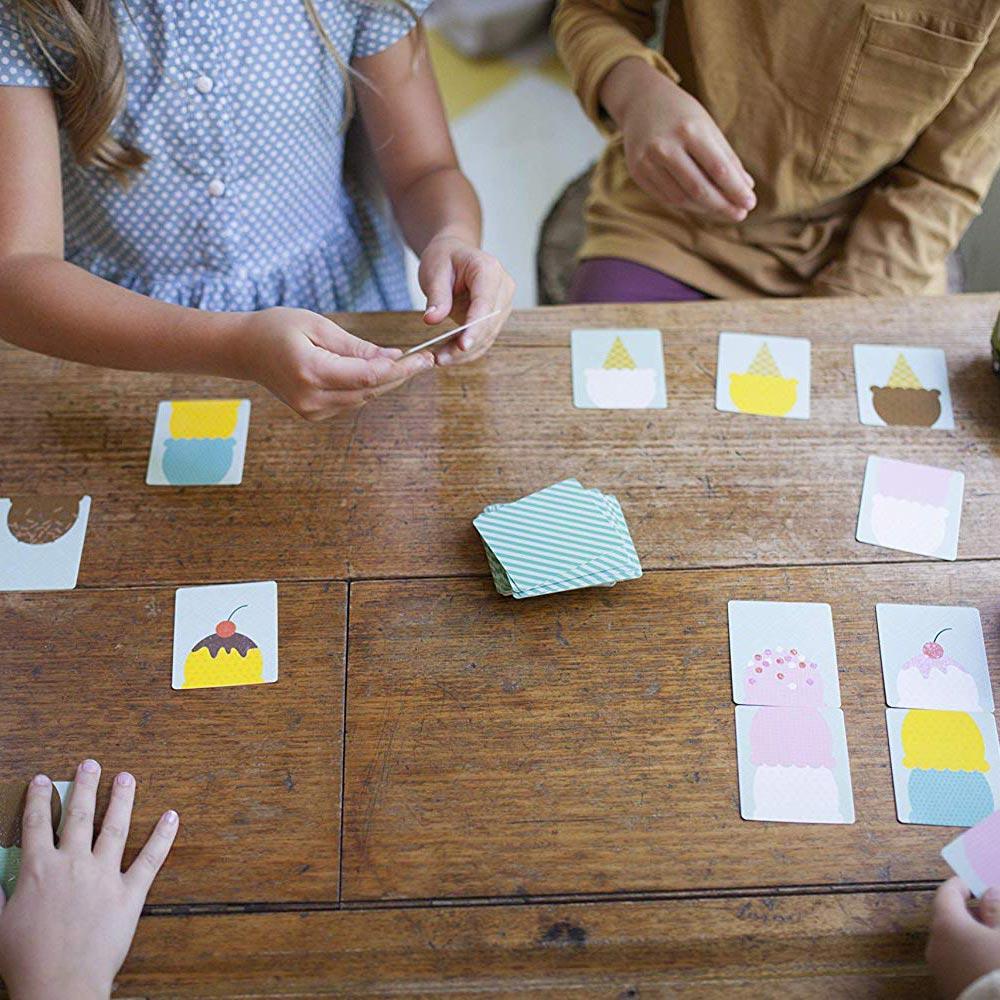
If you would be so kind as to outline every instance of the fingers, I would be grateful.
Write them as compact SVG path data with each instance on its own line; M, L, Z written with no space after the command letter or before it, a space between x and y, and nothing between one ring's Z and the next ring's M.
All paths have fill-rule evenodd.
M52 823L52 805L53 785L47 776L39 774L34 777L28 787L22 821L22 845L25 861L54 849L54 833Z
M381 356L368 359L341 356L319 349L313 359L319 389L330 391L346 391L369 392L384 386L397 385L416 374L433 366L433 362L425 352L395 360Z
M1000 929L1000 887L990 887L979 900L979 919L986 926L993 929Z
M693 139L690 148L691 155L707 177L730 203L745 213L750 211L757 203L751 186L747 181L748 176L737 159L734 164L735 152L730 157L725 150L732 151L720 132L717 136L706 137L700 134Z
M60 838L60 848L73 852L90 852L93 842L93 830L97 791L101 772L100 766L95 760L87 759L78 766L71 791L64 824Z
M397 349L384 348L355 336L324 317L316 315L314 324L308 332L309 339L317 346L337 355L368 360L386 357L394 359L403 353Z
M742 221L748 212L745 208L732 204L706 175L692 157L686 151L678 151L672 157L669 168L674 179L695 206L737 221Z
M104 816L94 850L95 854L119 870L129 830L135 793L135 780L131 774L124 772L117 775L112 786L110 801Z
M425 278L421 275L421 287L427 297L427 306L424 316L424 322L430 325L438 324L448 317L453 307L453 297L454 275L450 259L446 257L440 263L434 262L429 265L430 274Z
M932 906L932 920L934 924L945 925L959 925L966 922L976 922L968 908L968 903L971 893L959 877L952 877L941 885L936 892Z
M126 883L144 899L167 857L176 837L179 826L179 816L174 810L168 810L160 818L154 830L124 876Z

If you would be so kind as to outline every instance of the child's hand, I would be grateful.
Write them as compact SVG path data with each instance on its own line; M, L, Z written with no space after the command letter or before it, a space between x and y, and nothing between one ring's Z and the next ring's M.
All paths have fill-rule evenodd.
M980 900L978 916L971 912L967 904L971 894L959 878L953 877L939 887L934 900L930 938L927 948L927 960L943 996L949 1000L959 996L966 988L982 976L1000 968L1000 887L991 888Z
M610 71L602 87L602 100L622 130L626 161L632 178L646 194L663 204L740 223L755 206L754 182L712 117L694 97L641 59L624 59Z
M129 829L136 781L127 773L116 777L100 834L93 844L94 812L101 767L94 761L86 761L78 767L58 849L54 845L51 811L52 784L46 776L37 776L28 787L22 830L23 853L17 888L9 902L0 891L0 973L13 1000L40 1000L58 997L85 1000L109 998L114 978L126 958L149 888L167 856L178 830L178 815L171 811L164 814L127 873L121 871L122 856Z
M402 359L399 349L381 348L354 336L321 315L305 310L286 308L273 308L247 315L242 321L237 348L240 372L262 385L306 419L316 421L359 408L378 396L397 387L419 372L434 367L434 357L427 351Z
M515 283L496 258L467 242L451 236L439 236L432 240L425 249L420 261L419 282L427 297L427 309L423 318L428 325L440 324L449 314L456 324L463 325L496 311L499 315L477 324L443 347L437 354L437 363L443 365L472 361L483 355L493 344L511 312Z

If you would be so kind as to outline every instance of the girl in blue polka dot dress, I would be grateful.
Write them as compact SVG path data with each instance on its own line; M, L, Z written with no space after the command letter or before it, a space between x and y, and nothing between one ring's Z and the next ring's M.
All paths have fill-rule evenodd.
M490 347L509 313L514 284L497 261L481 250L479 201L457 163L418 22L428 0L0 0L0 337L26 348L81 362L132 370L200 373L256 380L306 418L317 419L359 406L433 365L473 360ZM410 356L365 342L319 314L327 312L410 308L399 231L420 257L419 281L427 297L426 323L469 322L496 312L438 352ZM371 156L344 155L365 137Z

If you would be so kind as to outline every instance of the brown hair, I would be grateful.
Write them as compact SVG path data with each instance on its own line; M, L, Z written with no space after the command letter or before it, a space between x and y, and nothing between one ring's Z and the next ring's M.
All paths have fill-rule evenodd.
M55 73L54 91L62 125L78 164L104 169L124 185L149 159L144 152L117 139L110 131L112 123L124 105L126 94L125 68L113 7L112 0L13 0L24 33L36 43ZM302 0L308 15L327 49L342 71L346 84L345 123L353 114L355 100L348 80L353 71L336 50L315 6L315 0ZM419 20L407 0L387 0L406 11L417 25ZM71 68L67 74L55 57L58 53L69 57Z

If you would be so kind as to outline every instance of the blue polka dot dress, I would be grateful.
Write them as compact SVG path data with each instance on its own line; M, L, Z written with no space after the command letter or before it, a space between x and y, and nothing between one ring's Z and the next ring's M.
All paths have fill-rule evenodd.
M282 304L320 311L410 308L401 242L390 216L344 148L355 140L343 132L344 78L299 0L130 0L131 17L117 0L118 27L126 66L128 97L112 133L152 157L130 188L123 188L103 171L78 166L63 140L62 161L66 259L110 281L161 300L216 311L249 311ZM344 61L377 53L405 37L415 26L404 8L374 0L317 0L316 6L328 34ZM50 87L56 72L21 31L11 0L0 0L0 85ZM411 10L420 15L431 0L410 0Z

